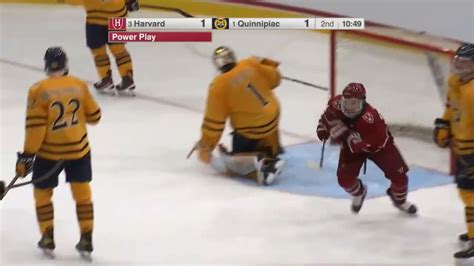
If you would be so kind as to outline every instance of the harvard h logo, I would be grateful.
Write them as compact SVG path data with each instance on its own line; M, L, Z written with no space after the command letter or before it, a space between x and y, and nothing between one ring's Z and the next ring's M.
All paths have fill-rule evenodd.
M122 18L124 17L120 18L109 18L108 29L111 30L126 30L126 18Z

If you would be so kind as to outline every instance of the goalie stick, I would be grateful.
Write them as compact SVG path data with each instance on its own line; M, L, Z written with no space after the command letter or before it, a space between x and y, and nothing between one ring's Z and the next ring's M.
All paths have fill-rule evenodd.
M297 79L284 76L282 76L282 79L285 80L291 81L297 83L307 86L319 89L324 91L328 91L329 89L326 87L325 87L311 83Z
M58 161L50 170L43 175L36 179L16 184L15 183L20 177L19 175L15 175L15 176L5 188L5 183L2 181L0 181L0 202L5 197L9 190L20 187L41 182L48 179L62 166L63 162L64 161Z

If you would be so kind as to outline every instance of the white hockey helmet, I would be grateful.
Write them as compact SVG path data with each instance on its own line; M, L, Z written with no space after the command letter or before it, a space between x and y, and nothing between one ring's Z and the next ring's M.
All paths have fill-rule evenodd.
M236 65L237 61L236 57L232 49L226 46L221 46L217 48L214 51L212 58L214 64L218 70L224 73L230 70Z

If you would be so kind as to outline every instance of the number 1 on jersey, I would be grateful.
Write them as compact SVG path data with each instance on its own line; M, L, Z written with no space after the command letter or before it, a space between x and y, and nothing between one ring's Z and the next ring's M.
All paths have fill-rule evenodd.
M265 100L265 99L252 84L249 84L247 87L254 95L264 107L269 103Z

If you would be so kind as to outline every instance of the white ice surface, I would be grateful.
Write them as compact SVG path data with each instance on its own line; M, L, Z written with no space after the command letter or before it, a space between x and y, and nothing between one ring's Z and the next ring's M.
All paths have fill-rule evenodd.
M349 212L349 201L297 195L246 185L217 175L194 160L185 160L185 156L198 137L207 86L215 73L208 56L215 47L225 44L234 48L239 57L253 55L270 56L282 62L281 71L288 76L327 86L328 82L328 35L299 31L270 32L235 31L214 33L214 43L189 44L171 43L126 45L132 55L139 99L96 96L103 109L103 122L96 127L91 127L89 133L93 154L94 179L92 183L95 207L94 262L90 265L211 265L298 265L453 265L452 253L459 249L455 236L464 231L463 208L452 185L416 191L408 197L419 206L420 216L416 219L404 217L392 208L387 198L369 199L358 217ZM10 5L4 4L0 7L1 32L0 55L1 180L9 180L13 173L16 151L22 148L26 94L28 87L44 76L41 72L5 63L5 60L41 68L44 51L48 46L61 45L69 54L71 73L87 80L97 79L91 55L85 45L84 10L75 7ZM79 237L74 205L67 185L61 182L54 195L57 259L53 261L42 258L35 244L39 238L31 188L13 190L0 204L0 265L68 265L81 264L73 248ZM277 91L282 103L282 141L286 146L314 138L314 123L325 106L327 95L323 92L284 81ZM448 167L448 155L430 144L399 138L397 142L409 163L446 172ZM149 11L141 11L134 16L148 17L171 16ZM419 113L435 118L438 111L420 106ZM384 116L398 116L393 112ZM224 134L224 142L228 142L228 136Z

